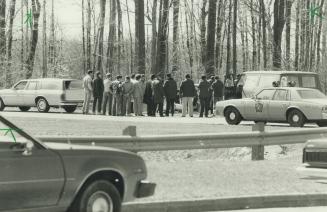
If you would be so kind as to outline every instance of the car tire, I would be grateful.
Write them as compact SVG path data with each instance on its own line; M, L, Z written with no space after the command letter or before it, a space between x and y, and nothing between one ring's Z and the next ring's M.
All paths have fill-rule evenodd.
M5 105L1 97L0 100L0 111L3 111L5 109Z
M45 113L49 111L50 107L46 99L44 98L39 98L37 101L37 108L39 112Z
M26 112L30 110L31 107L23 106L19 107L18 107L22 112Z
M74 113L77 107L78 106L63 106L63 109L68 113Z
M90 184L85 187L77 196L68 212L85 212L100 211L99 209L103 209L101 211L116 212L121 212L121 198L119 193L115 186L109 182L104 180L97 180Z
M316 124L320 127L327 127L327 121L318 121Z
M237 125L241 122L242 118L241 114L239 112L236 108L231 107L227 108L227 109L225 113L225 118L226 122L230 125Z
M288 114L287 120L291 127L303 127L306 121L306 118L302 112L296 109L291 111Z

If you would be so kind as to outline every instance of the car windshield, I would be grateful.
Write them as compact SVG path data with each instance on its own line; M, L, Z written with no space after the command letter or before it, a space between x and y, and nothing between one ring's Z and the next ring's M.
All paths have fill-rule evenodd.
M317 90L299 90L297 91L298 93L302 99L323 99L327 97L321 92Z

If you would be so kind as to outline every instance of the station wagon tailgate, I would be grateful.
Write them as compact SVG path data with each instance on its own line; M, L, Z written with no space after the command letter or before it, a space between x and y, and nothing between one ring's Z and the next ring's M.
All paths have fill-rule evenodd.
M83 100L83 94L82 81L80 80L65 80L64 83L65 97L65 101L74 102L82 102Z

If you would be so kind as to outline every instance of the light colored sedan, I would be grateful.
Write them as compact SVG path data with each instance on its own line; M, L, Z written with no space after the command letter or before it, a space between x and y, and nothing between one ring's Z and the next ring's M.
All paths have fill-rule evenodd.
M224 116L228 124L233 125L239 124L242 120L268 122L286 122L295 127L303 127L305 123L316 123L320 126L327 126L327 97L321 92L315 89L292 87L281 87L275 88L268 88L260 90L253 98L235 99L218 102L216 105L216 114L219 115Z
M5 107L18 107L22 111L28 111L32 107L36 106L39 112L48 112L51 107L62 107L65 111L69 113L73 113L76 109L78 105L83 103L83 94L82 81L78 80L70 79L64 79L45 78L41 79L36 79L22 80L15 84L12 88L8 89L0 90L0 111L3 111Z

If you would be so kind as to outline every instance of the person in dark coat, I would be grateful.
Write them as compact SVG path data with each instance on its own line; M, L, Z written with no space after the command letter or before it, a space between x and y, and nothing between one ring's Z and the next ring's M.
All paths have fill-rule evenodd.
M169 111L171 111L171 115L174 116L174 112L175 108L174 107L174 103L176 99L177 95L177 84L175 80L173 79L171 74L167 74L167 79L164 84L164 89L166 100L166 116L169 116Z
M213 97L214 109L215 107L215 106L218 101L222 101L223 99L223 95L224 85L223 83L218 76L215 77L215 81L212 85L211 88L213 91Z
M196 95L196 91L194 83L189 74L186 74L185 79L181 84L180 89L180 95L182 99L182 117L185 117L188 110L188 112L190 117L193 117L193 99Z
M102 101L104 90L104 85L102 77L100 71L96 72L96 77L93 81L93 95L94 99L93 106L93 114L95 114L96 107L97 105L97 113L99 114L101 113Z
M215 82L215 78L216 77L212 76L211 75L210 80L207 81L210 83L210 90L209 88L210 95L209 106L209 110L211 113L212 115L213 113L213 99L214 101L213 96L213 90L211 88L212 84Z
M199 85L199 95L201 108L200 113L200 117L203 117L203 113L205 113L205 117L208 117L209 106L210 102L210 91L211 87L210 84L207 80L206 76L204 74L201 78Z
M164 94L165 96L163 85L163 81L158 77L157 79L153 80L152 85L153 92L154 104L155 105L154 110L156 114L156 111L159 111L160 117L163 117L163 110Z
M155 109L153 93L152 87L152 83L155 79L156 77L155 75L151 75L151 79L147 82L146 83L144 96L143 100L146 105L147 103L147 115L150 116L155 116Z

